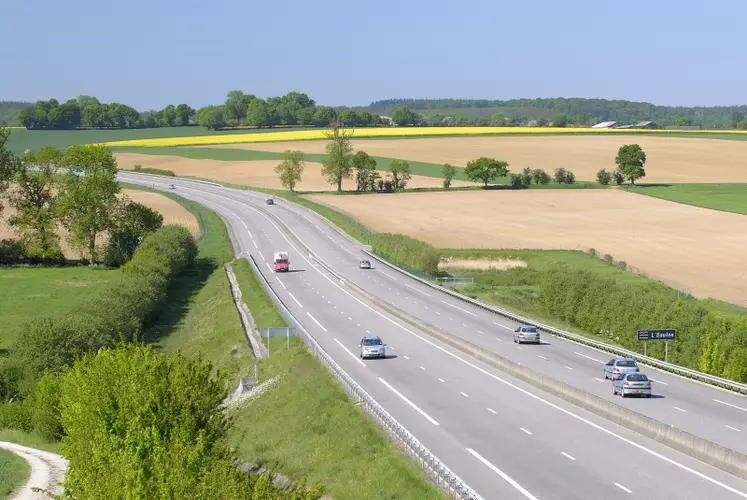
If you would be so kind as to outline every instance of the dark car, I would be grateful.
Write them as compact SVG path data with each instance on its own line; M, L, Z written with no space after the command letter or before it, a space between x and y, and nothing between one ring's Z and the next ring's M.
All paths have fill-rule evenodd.
M274 205L274 200L270 198L271 199L267 199L266 202L267 205Z

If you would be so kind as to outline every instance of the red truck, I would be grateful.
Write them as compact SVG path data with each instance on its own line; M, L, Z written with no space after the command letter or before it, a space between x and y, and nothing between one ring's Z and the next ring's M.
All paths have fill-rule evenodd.
M275 270L275 272L288 272L289 270L290 264L287 251L286 253L281 251L274 253L273 259Z

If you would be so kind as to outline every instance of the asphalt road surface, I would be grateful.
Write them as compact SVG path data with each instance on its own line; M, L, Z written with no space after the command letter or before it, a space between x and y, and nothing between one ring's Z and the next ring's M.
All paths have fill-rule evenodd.
M544 344L517 346L512 342L513 322L441 293L373 261L373 270L358 270L361 248L333 230L313 213L279 200L272 206L265 205L265 195L175 179L165 180L122 172L121 180L165 190L174 183L178 195L198 202L223 215L238 240L237 253L250 253L281 299L324 348L380 404L485 499L554 499L641 498L712 499L747 498L746 482L578 408L477 361L403 323L356 296L296 247L266 214L270 210L312 250L347 279L414 316L533 369L600 396L612 399L611 383L603 380L602 367L610 355L553 337L545 338ZM655 398L638 400L614 398L617 403L742 452L747 451L743 432L747 432L747 403L742 397L674 376L643 369L654 378ZM363 334L379 334L388 345L387 359L361 361L356 349ZM289 251L292 272L276 274L271 265L273 252Z

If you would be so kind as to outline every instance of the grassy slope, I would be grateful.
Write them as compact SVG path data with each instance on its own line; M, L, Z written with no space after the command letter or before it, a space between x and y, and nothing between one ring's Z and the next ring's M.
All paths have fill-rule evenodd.
M41 310L43 314L52 316L60 313L97 292L110 279L115 275L113 271L80 266L79 267L45 268L0 268L0 342L0 349L7 348L12 342L18 328Z
M30 469L26 461L19 456L11 452L4 450L0 450L0 497L5 498L10 498L11 493L24 484L28 478L30 473Z
M624 188L628 191L672 201L701 207L747 215L747 184L741 183L725 184L688 184L628 186Z
M22 431L13 429L0 429L0 440L17 443L26 446L48 451L59 454L61 453L61 443L51 443L33 433L26 433Z
M315 358L295 341L290 351L284 351L285 339L277 339L277 345L271 346L272 358L259 361L260 382L282 373L283 381L252 404L239 408L231 439L244 460L277 466L279 471L293 477L306 477L313 483L324 484L332 498L389 499L422 499L443 498L423 475L350 400L347 395ZM232 259L232 250L224 226L218 216L196 204L174 197L192 211L197 211L205 233L199 241L199 262L197 268L174 284L170 304L158 323L151 326L148 336L169 353L178 349L194 355L200 354L234 377L249 375L249 367L256 361L249 356L223 269L216 265ZM259 326L284 326L285 322L265 293L247 262L243 259L233 263L244 298Z

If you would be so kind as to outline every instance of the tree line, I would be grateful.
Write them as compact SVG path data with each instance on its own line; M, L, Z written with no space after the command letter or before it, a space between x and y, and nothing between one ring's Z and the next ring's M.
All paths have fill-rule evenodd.
M73 145L63 153L50 145L36 152L28 151L20 157L7 150L6 145L11 130L0 127L0 200L5 198L16 213L6 220L19 236L17 240L7 239L0 242L0 264L39 263L61 263L66 260L60 248L59 227L64 227L69 233L70 243L91 263L103 262L106 266L120 266L131 258L137 245L146 236L161 227L164 218L161 214L122 195L120 183L116 180L117 166L113 153L107 147L99 145ZM103 249L101 243L105 236L108 240ZM0 217L4 207L0 202Z
M506 120L518 124L525 124L531 120L550 120L554 117L565 116L570 124L589 125L604 121L618 121L622 123L635 123L646 120L651 120L663 125L706 127L711 128L736 128L747 129L747 105L702 107L660 106L648 103L619 100L573 98L539 98L533 99L496 100L462 99L391 99L375 101L368 105L367 110L385 115L390 115L403 106L415 111L422 111L431 114L435 111L437 116L426 120L444 119L449 114L460 115L464 114L453 110L479 110L488 108L498 115L504 115ZM454 116L452 122L460 121L464 124L479 124L486 125L491 122L491 117L472 118L465 116Z
M53 130L68 130L80 128L105 129L129 129L186 126L192 124L196 111L186 104L170 105L158 111L150 111L141 113L132 107L118 103L102 103L95 97L82 95L61 104L55 99L41 100L20 110L18 120L20 124L30 130L48 129Z

